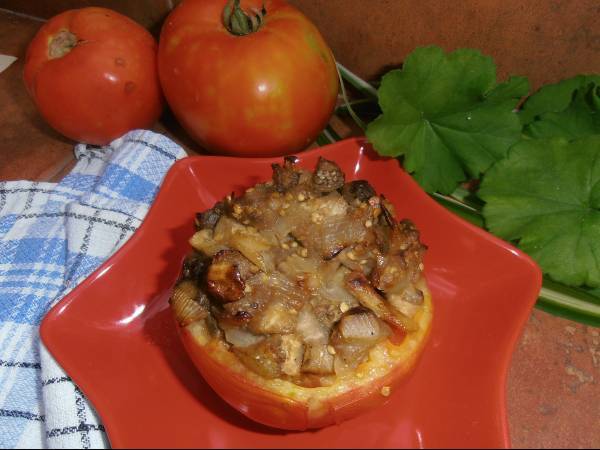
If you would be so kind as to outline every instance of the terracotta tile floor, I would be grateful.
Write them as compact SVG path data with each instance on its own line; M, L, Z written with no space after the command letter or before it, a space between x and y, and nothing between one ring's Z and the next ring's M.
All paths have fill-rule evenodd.
M519 448L600 448L600 329L585 326L555 317L535 309L515 351L508 379L507 390L509 419L513 446ZM59 179L69 168L73 161L72 143L52 131L38 116L24 89L21 78L22 60L27 43L39 26L39 22L0 11L0 53L17 56L21 59L0 75L0 180L31 179L48 181ZM197 149L168 118L156 129L172 136L192 153Z

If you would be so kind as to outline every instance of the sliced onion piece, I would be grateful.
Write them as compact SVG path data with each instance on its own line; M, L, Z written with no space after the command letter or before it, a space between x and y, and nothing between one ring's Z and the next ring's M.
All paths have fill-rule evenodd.
M309 344L326 344L328 340L328 334L327 329L323 326L309 306L305 306L299 313L296 327L296 331L299 336L301 336L304 341Z
M386 329L380 321L373 313L366 311L362 311L354 314L346 314L340 321L338 327L341 338L347 342L358 343L375 343L389 335L389 330Z
M208 256L212 257L218 252L227 248L224 244L217 242L214 238L214 232L210 229L204 229L197 232L191 237L189 242L192 247Z
M385 301L377 292L362 273L358 272L352 272L346 278L346 285L348 289L357 299L363 306L371 310L379 318L393 325L406 331L414 331L418 328L415 322L400 312L390 307Z
M195 298L199 295L199 290L195 283L191 280L183 280L175 287L172 295L169 301L176 319L180 326L184 327L196 321L203 320L208 316L209 312L207 307L197 302Z
M250 346L256 344L264 339L264 336L257 335L250 332L242 329L238 327L220 327L223 329L226 341L232 345L232 346L241 348Z

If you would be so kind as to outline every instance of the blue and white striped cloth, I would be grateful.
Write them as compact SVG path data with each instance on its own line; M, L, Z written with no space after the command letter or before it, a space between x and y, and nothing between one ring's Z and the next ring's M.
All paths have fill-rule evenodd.
M39 340L38 327L46 312L127 241L143 220L166 173L176 159L186 156L183 149L165 137L149 131L138 130L129 133L102 149L79 145L74 149L78 164L59 184L23 181L0 182L0 448L99 448L108 446L104 429L81 392L60 368Z

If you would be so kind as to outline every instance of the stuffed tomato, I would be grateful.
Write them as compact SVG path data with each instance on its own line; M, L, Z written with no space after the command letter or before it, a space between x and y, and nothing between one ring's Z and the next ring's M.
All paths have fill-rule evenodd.
M321 158L313 172L297 168L294 157L287 157L282 165L273 165L273 179L250 188L240 197L229 196L196 217L197 232L189 240L194 250L185 260L181 277L174 290L170 302L185 347L203 377L224 400L253 420L277 428L299 430L321 427L346 420L387 401L398 383L414 365L424 346L431 326L433 307L423 272L423 258L426 248L421 242L418 230L409 219L396 219L393 206L364 180L345 182L344 174L335 163Z

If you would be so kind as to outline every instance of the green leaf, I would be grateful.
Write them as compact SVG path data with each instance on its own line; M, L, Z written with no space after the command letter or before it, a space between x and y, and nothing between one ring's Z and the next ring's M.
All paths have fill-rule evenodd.
M590 83L589 85L582 87L575 91L572 101L564 111L544 113L538 116L538 118L525 126L524 131L524 135L534 138L545 138L560 137L570 140L594 134L600 134L600 86L594 83Z
M522 140L512 148L507 158L494 165L484 177L478 195L486 202L483 213L488 229L505 240L518 241L518 245L538 262L544 272L557 281L573 286L600 287L600 135L594 135L569 142L564 139L534 140Z
M491 59L474 50L462 49L446 54L438 47L417 48L407 57L401 70L392 70L383 77L378 93L382 115L369 124L366 134L376 150L381 154L389 156L404 156L404 166L426 191L448 194L454 191L459 183L469 178L477 178L496 161L504 157L509 147L518 140L521 130L519 120L513 110L519 100L528 90L528 84L525 78L515 77L497 86L495 65Z
M486 95L487 99L492 101L496 100L519 99L527 95L530 88L528 79L526 77L518 76L510 76L508 81L500 84Z
M587 290L587 293L597 298L597 302L600 306L600 288L591 288Z
M579 75L554 84L544 86L527 99L518 115L522 124L526 125L532 122L540 115L547 113L564 111L568 107L572 100L575 91L592 83L600 84L600 75L592 74L588 75Z

